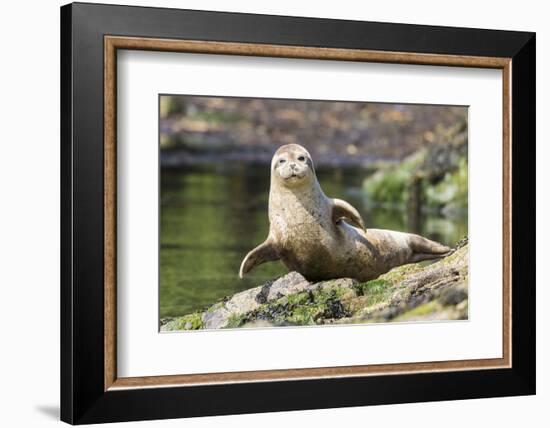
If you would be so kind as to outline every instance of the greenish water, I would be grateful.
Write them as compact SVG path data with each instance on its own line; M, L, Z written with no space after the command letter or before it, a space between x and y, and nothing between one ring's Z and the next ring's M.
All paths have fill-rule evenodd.
M254 286L286 272L284 266L280 262L267 263L256 268L244 279L238 279L239 266L246 253L264 240L268 231L267 209L269 184L269 167L253 165L239 165L234 168L222 164L199 168L161 171L160 253L160 317L180 316L206 307L224 297ZM327 196L345 199L351 203L361 212L368 227L414 232L452 246L461 238L467 235L467 215L451 219L436 215L423 215L419 218L409 218L405 211L393 208L371 207L358 190L365 175L364 171L334 169L317 171L318 178Z

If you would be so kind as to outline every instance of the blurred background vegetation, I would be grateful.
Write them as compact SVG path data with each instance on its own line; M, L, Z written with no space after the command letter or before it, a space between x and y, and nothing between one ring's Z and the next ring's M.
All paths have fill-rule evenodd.
M467 107L342 102L232 98L162 95L160 101L161 194L160 318L186 314L209 305L222 297L255 286L286 271L279 263L263 264L244 280L239 280L237 275L240 262L246 253L265 239L268 229L267 206L271 156L281 144L298 143L309 149L315 162L318 178L327 196L346 199L361 211L368 227L415 232L452 246L467 233L468 158Z

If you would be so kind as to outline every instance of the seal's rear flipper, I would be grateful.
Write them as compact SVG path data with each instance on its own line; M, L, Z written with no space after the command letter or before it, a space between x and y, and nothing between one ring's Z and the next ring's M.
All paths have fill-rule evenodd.
M411 257L409 262L412 263L428 260L440 259L446 256L449 253L439 254L434 254L418 253L414 253Z
M364 223L359 213L352 205L345 201L338 199L332 199L332 219L335 224L342 218L346 219L352 224L366 232L366 229Z
M266 241L248 253L243 260L240 267L239 276L241 279L247 273L255 267L261 264L266 262L279 260L280 258L279 254L276 247L273 243L269 237Z
M411 262L418 262L420 261L441 258L451 254L452 250L446 246L418 235L411 234L409 238L410 240L409 244L414 253L411 256Z

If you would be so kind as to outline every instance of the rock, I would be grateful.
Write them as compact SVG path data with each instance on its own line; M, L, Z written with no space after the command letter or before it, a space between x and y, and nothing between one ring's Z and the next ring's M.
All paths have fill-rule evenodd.
M273 323L266 320L255 320L253 321L247 322L242 325L242 328L267 328L273 327L277 326Z
M210 309L203 314L202 319L205 329L218 329L223 327L227 324L227 320L231 314L231 313L222 306L222 307L212 310Z
M442 304L446 306L451 305L457 305L463 301L468 298L468 292L467 287L463 286L453 286L443 290L439 298L439 300Z
M302 276L296 272L291 272L273 281L267 282L266 284L236 294L231 298L223 303L215 305L205 312L202 319L206 329L217 329L227 327L231 319L258 309L260 305L272 301L290 294L294 294L305 290L312 285Z
M310 284L302 275L297 272L291 272L274 281L266 283L261 289L256 298L259 303L265 303L282 297L291 294L295 294L308 288Z
M165 320L161 324L161 331L190 329L251 328L264 328L283 326L413 321L468 319L468 244L467 239L459 243L452 254L441 260L426 266L419 264L411 264L398 267L374 280L363 283L347 278L311 283L297 272L291 272L275 280L237 294L226 300L218 302L205 311Z

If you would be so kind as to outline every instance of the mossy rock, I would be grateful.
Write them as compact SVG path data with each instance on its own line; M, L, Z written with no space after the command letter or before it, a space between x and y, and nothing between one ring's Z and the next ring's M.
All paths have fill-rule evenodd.
M373 204L390 205L396 208L412 210L420 209L439 212L449 215L457 215L467 210L468 202L468 179L467 134L465 126L461 124L442 133L437 144L422 149L397 164L386 164L363 182L363 189L366 195Z
M193 330L198 330L203 328L202 313L197 312L173 319L165 324L161 326L161 330L164 331Z
M414 174L420 169L423 164L427 154L427 150L422 150L407 158L398 165L389 165L381 169L366 179L363 184L363 188L370 200L380 203L387 204L405 205L409 199L409 194Z
M204 311L165 321L161 327L162 331L187 330L218 328L239 328L297 326L352 323L397 322L436 320L467 319L468 313L468 245L466 240L459 244L454 252L446 258L428 265L412 264L401 266L392 270L376 279L362 283L346 278L309 284L301 275L294 272L216 303Z

